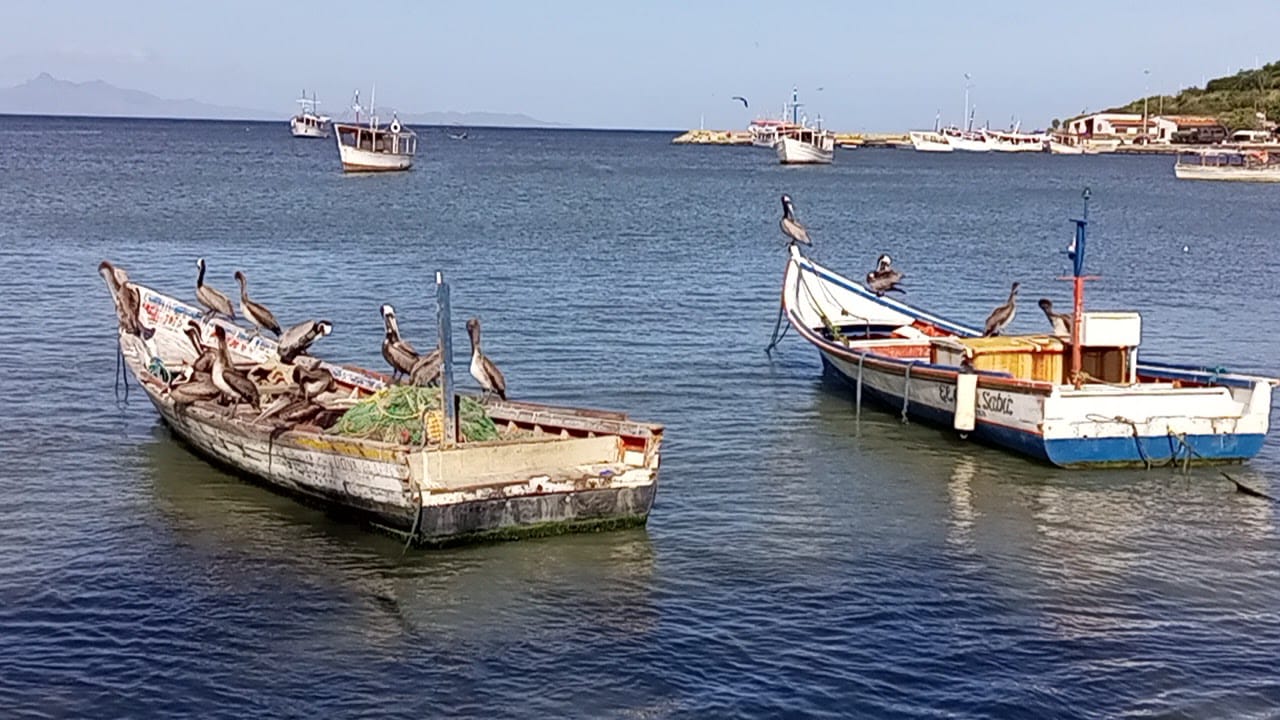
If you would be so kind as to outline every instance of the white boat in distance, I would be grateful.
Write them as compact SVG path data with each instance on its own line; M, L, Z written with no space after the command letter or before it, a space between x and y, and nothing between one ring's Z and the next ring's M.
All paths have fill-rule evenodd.
M317 110L319 103L315 96L314 91L311 98L307 98L304 90L301 98L297 101L302 107L301 112L290 119L290 129L293 137L301 138L326 139L329 135L331 117L318 115Z
M343 170L347 172L375 172L407 170L411 168L416 154L417 136L415 132L403 126L395 116L387 127L381 127L371 105L368 124L359 124L360 109L358 91L353 108L356 112L356 122L351 124L337 123L333 124Z
M970 152L988 152L992 150L992 146L982 133L969 130L963 130L957 127L951 126L940 129L940 134L944 137L949 145L958 150Z
M916 151L925 152L953 152L955 149L939 131L910 131L909 136L912 146Z
M1060 466L1141 466L1246 460L1260 452L1269 429L1272 389L1280 380L1225 371L1222 367L1178 365L1139 360L1142 325L1139 313L1084 311L1083 294L1086 210L1071 247L1076 312L1061 333L983 337L983 331L872 292L858 283L812 261L792 242L782 289L782 311L792 327L819 351L825 373L897 414L953 430L961 435Z
M762 119L756 119L751 122L748 129L753 146L772 149L782 133L800 128L801 127L784 120Z
M1046 138L1044 134L1036 133L1023 133L1015 129L1009 131L983 130L982 132L993 151L1000 152L1043 152L1045 148Z
M1179 179L1251 182L1280 182L1280 154L1272 154L1264 149L1241 151L1218 150L1179 152L1174 168L1175 177Z
M796 130L790 130L782 134L774 146L779 162L783 164L830 164L834 156L835 141L834 134L825 129L802 127Z

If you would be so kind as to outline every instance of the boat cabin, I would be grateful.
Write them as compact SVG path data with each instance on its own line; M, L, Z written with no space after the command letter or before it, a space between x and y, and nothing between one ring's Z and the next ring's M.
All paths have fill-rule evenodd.
M335 125L340 145L374 153L413 156L416 152L417 136L413 131L401 128L397 122L390 127L384 128L373 126L349 125Z

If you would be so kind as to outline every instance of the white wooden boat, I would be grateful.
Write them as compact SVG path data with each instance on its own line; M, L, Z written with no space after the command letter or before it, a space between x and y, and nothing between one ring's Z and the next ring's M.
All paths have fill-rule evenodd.
M969 152L988 152L993 149L986 137L980 132L965 130L955 127L946 127L941 129L940 133L952 147L958 150Z
M1047 144L1050 153L1057 155L1080 155L1085 154L1085 149L1082 141L1078 138L1072 136L1060 135L1050 135Z
M1214 150L1179 153L1174 166L1175 177L1180 179L1249 182L1280 182L1280 153L1273 153L1263 149L1239 151Z
M774 146L779 162L783 164L830 164L834 157L835 141L834 134L827 130L803 127L782 133Z
M983 130L982 133L991 147L992 152L1041 152L1045 150L1046 137L1039 133L1023 133L1016 130L1009 131Z
M237 366L289 371L279 363L276 344L222 320L205 321L195 306L133 283L139 299L137 316L151 335L146 339L121 328L118 342L126 364L172 432L199 455L274 489L340 509L419 544L432 545L644 525L656 494L662 426L630 421L623 414L520 402L492 401L484 409L499 428L499 440L451 441L448 430L421 445L384 442L343 435L311 424L280 428L248 408L232 414L212 401L198 401L180 410L166 379L184 372L197 354L183 330L195 321L207 343L217 325L226 328L230 355ZM386 376L358 368L319 363L335 375L336 390L317 397L326 406L344 408L386 386ZM452 342L441 334L446 358ZM272 387L260 385L265 395Z
M772 149L782 134L788 131L799 129L801 126L783 120L757 119L750 123L748 130L752 146Z
M909 137L911 142L911 146L917 151L924 152L953 152L955 149L940 132L934 131L909 131Z
M358 91L353 106L356 114L354 123L334 123L333 126L343 170L347 172L370 172L403 171L411 168L416 154L417 136L415 132L403 126L395 116L387 126L381 126L373 108L372 97L367 123L360 123L361 110Z
M925 421L1021 454L1066 467L1246 460L1260 451L1269 428L1272 389L1280 381L1211 368L1138 361L1142 321L1137 313L1083 312L1083 266L1086 219L1078 221L1074 245L1076 308L1069 338L1041 335L984 338L977 329L876 294L804 256L793 243L783 282L782 309L792 327L819 350L826 372L853 387L859 399L865 395L907 418Z
M302 105L301 111L290 119L290 127L292 136L298 138L304 138L323 139L329 136L331 118L319 115L318 110L319 103L314 94L311 98L307 98L304 91L302 96L297 102Z

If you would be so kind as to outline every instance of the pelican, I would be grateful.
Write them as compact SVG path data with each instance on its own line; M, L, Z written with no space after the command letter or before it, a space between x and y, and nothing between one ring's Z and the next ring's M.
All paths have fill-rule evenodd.
M185 333L191 342L196 353L196 357L190 365L193 371L199 373L211 373L213 359L216 352L211 348L204 345L199 324L194 321L188 321Z
M99 264L99 273L106 281L114 299L120 326L127 333L148 339L154 335L154 330L143 326L139 317L140 299L137 288L132 285L126 272L105 260Z
M281 328L275 317L267 307L251 300L247 294L247 280L243 272L238 270L233 274L240 287L241 314L258 328L258 334L263 330L269 330L279 338L281 334Z
M481 348L481 329L479 319L472 317L467 322L467 327L470 337L472 348L472 357L470 367L470 373L477 381L484 390L486 395L495 393L501 400L506 400L506 385L504 376L491 359L484 355Z
M383 304L380 309L384 320L385 336L382 345L382 354L393 369L393 379L403 375L408 375L420 357L416 350L407 341L403 340L400 334L394 308L388 304Z
M312 367L308 367L302 364L295 365L292 372L292 379L298 386L304 399L311 400L322 393L333 389L335 381L331 372L317 363Z
M224 326L217 325L214 332L218 347L214 357L212 371L212 380L224 397L228 398L231 403L227 414L232 413L239 404L247 402L257 409L259 402L259 393L257 385L244 373L234 368L226 345L226 330Z
M1005 328L1013 321L1016 313L1016 298L1020 283L1013 282L1007 301L993 310L985 322L984 337L1000 335Z
M880 297L889 291L906 292L897 285L906 275L891 267L892 259L886 254L882 254L878 259L876 270L868 273L866 277L866 285Z
M426 386L439 381L442 371L441 353L438 348L419 358L409 372L410 385Z
M780 222L780 227L783 233L793 242L797 242L808 245L812 245L806 229L795 217L794 208L790 197L784 193L781 198L783 209L783 216Z
M211 376L203 373L196 373L188 380L182 383L170 385L167 392L179 411L200 400L212 400L222 395L221 391L214 383Z
M1043 310L1053 329L1053 335L1060 337L1070 337L1074 319L1072 314L1057 313L1053 311L1053 305L1051 300L1047 298L1041 298L1038 302L1039 307Z
M277 351L280 360L285 363L293 362L295 358L306 353L312 343L320 337L329 335L332 331L332 324L326 320L307 320L283 331L279 336Z
M205 272L206 268L205 261L202 257L197 259L196 263L198 270L198 275L196 283L196 298L199 303L209 310L209 314L222 314L233 320L235 319L234 309L230 300L225 294L204 283Z

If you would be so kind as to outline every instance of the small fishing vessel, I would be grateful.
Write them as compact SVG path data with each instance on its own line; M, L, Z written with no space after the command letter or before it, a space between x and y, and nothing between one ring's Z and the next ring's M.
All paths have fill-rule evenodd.
M304 90L301 98L297 101L302 107L301 111L290 119L290 127L292 136L298 138L306 138L323 139L329 136L331 118L317 114L319 103L314 93L311 98L307 98Z
M1047 140L1047 146L1051 154L1060 155L1079 155L1086 154L1086 150L1083 139L1077 136L1064 133L1051 133Z
M788 130L781 134L774 147L779 162L783 164L830 164L834 158L835 140L834 134L821 128L802 127L798 129Z
M620 413L492 399L484 403L453 391L448 286L437 273L437 298L443 363L440 388L392 386L389 378L378 372L316 360L281 362L276 342L250 333L225 319L207 319L194 305L130 282L140 302L131 314L153 333L137 332L138 325L121 321L118 342L125 363L165 423L193 452L269 487L346 512L416 544L439 545L644 525L656 495L662 426L630 420ZM224 337L232 368L255 381L262 406L290 392L287 379L304 367L333 375L331 389L313 396L324 414L342 414L338 420L283 423L245 404L225 407L217 403L218 388L194 379L198 352L188 329L217 351L210 338ZM396 422L390 433L372 434L366 426L346 422L360 408ZM425 396L436 401L411 412L394 404L396 398ZM184 388L204 384L215 397L198 399ZM119 313L130 295L112 288ZM215 385L220 361L214 360Z
M941 128L940 133L949 145L958 150L969 152L990 152L993 148L987 137L980 131L967 130L952 126Z
M953 152L955 149L940 132L936 131L909 131L910 144L916 151L925 152Z
M1179 153L1174 166L1175 177L1182 179L1254 182L1280 182L1280 153L1272 153L1264 149L1245 150L1202 150Z
M819 350L825 372L854 388L859 406L864 395L909 418L925 421L1018 453L1063 467L1147 465L1207 461L1243 461L1258 453L1268 432L1272 390L1280 380L1228 372L1224 369L1139 361L1142 322L1138 313L1084 311L1083 292L1088 198L1086 189L1084 218L1078 221L1069 254L1072 259L1075 305L1067 338L1048 334L983 337L979 330L871 292L858 283L812 261L792 242L783 283L781 313L800 335Z
M1016 127L1010 131L985 130L981 131L994 152L1041 152L1045 150L1046 136L1041 133L1021 133Z
M391 122L385 127L380 125L371 101L367 125L360 122L361 109L358 92L353 107L355 111L355 122L350 124L338 123L333 124L343 170L349 172L404 171L412 167L417 147L417 136L415 132L403 126L394 114Z

